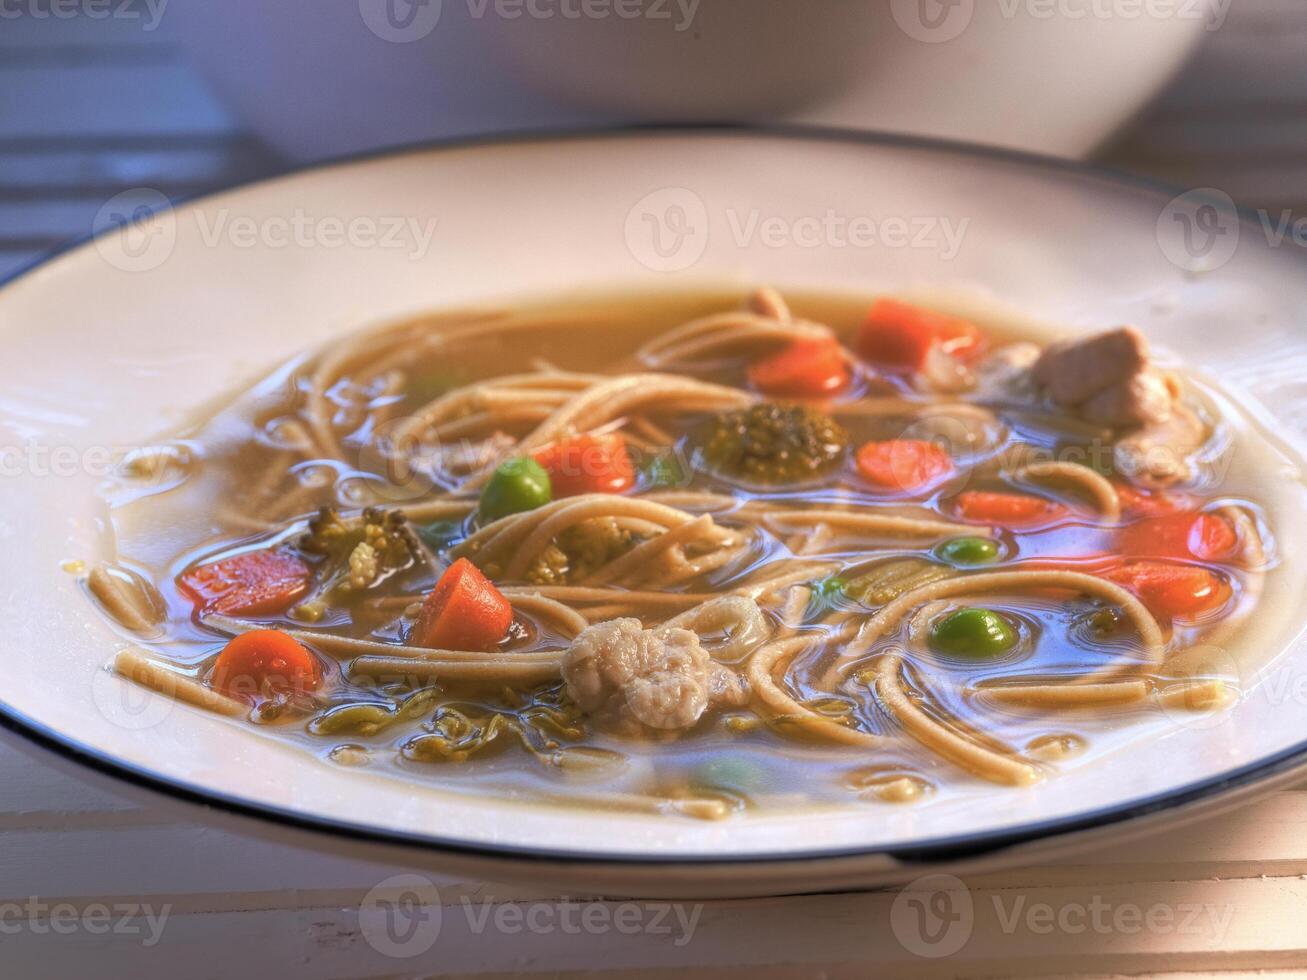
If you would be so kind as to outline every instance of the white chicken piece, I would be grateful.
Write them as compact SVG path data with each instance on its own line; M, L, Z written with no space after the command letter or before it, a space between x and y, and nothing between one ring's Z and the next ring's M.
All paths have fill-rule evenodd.
M1033 377L1054 403L1075 413L1087 421L1115 428L1146 426L1167 421L1176 402L1176 395L1166 377L1152 366L1146 339L1136 328L1124 326L1086 337L1061 341L1048 345L1031 368Z
M599 717L623 734L639 734L646 731L669 732L686 729L695 724L712 704L741 705L747 698L743 680L729 669L713 661L693 631L674 627L646 630L636 618L623 618L591 625L575 638L563 658L562 671L568 694L585 713Z
M1033 402L1045 400L1091 423L1122 432L1114 449L1118 469L1140 482L1160 488L1190 478L1193 470L1187 458L1207 439L1206 427L1196 414L1182 403L1179 379L1153 366L1146 339L1136 328L1124 326L1089 336L1051 343L1041 351L1029 344L1013 344L999 350L976 366L977 392L991 399Z

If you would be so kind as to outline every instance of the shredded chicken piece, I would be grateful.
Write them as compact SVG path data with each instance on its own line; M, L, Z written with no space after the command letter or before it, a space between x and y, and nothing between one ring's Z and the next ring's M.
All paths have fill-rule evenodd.
M1121 327L1084 338L1069 339L1048 344L1033 367L1034 378L1045 388L1056 403L1065 406L1078 405L1102 390L1131 377L1144 369L1148 359L1146 339L1133 327Z
M1097 392L1079 406L1078 413L1087 420L1112 427L1122 427L1166 420L1172 412L1175 395L1166 377L1154 370L1144 370Z
M1179 378L1152 365L1146 339L1136 328L1125 326L1087 337L1051 343L1041 352L1031 344L1012 344L997 351L976 367L977 390L980 396L997 400L1048 401L1090 423L1122 432L1114 450L1117 469L1135 480L1156 487L1169 486L1192 477L1191 455L1207 440L1207 428L1200 418L1183 403Z
M622 618L592 625L578 635L564 656L562 670L569 696L585 713L600 717L625 734L639 734L649 730L667 732L693 727L712 704L741 705L747 696L742 679L731 670L711 660L694 631L678 628L644 629L638 619Z
M1136 328L1124 326L1085 338L1062 341L1048 345L1031 369L1033 377L1055 403L1074 412L1086 421L1116 428L1145 426L1167 421L1175 404L1177 392L1172 380L1151 366L1147 341Z

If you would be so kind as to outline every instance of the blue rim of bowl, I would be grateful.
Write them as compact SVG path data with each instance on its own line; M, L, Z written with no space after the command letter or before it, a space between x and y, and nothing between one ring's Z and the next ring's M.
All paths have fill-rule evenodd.
M0 728L36 746L107 777L183 802L300 831L348 839L356 843L408 848L515 864L565 864L574 866L647 868L690 866L700 871L753 865L764 866L886 857L905 865L946 864L990 856L1013 848L1125 823L1201 801L1209 801L1307 765L1307 740L1229 772L1133 801L1005 829L926 840L904 846L875 846L738 855L600 853L514 845L478 844L318 817L244 799L161 775L79 743L0 701ZM1175 197L1191 189L1082 162L1016 150L934 138L818 127L667 123L663 124L498 134L411 143L332 158L171 201L173 207L285 178L337 167L435 151L486 148L512 144L559 143L666 136L692 136L776 139L909 149L1024 166L1036 171L1098 179L1112 185ZM89 244L97 235L89 234L62 245L0 279L0 301L5 287L65 254ZM1254 225L1256 216L1246 208L1236 208L1241 221Z

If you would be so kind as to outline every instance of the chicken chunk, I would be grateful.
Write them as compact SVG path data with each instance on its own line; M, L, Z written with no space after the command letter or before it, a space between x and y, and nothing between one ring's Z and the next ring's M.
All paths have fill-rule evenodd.
M585 713L598 717L624 734L679 731L692 727L712 704L743 704L746 694L741 677L711 659L694 631L677 628L646 630L635 618L623 618L592 625L578 635L564 656L562 670L568 694Z
M1099 392L1142 371L1148 362L1147 342L1139 331L1131 327L1122 327L1085 338L1064 340L1048 345L1033 366L1034 377L1058 404L1068 406L1080 404Z
M1142 371L1097 392L1078 407L1078 413L1086 420L1114 428L1122 428L1154 422L1162 422L1169 418L1176 397L1166 377L1153 370Z
M1062 341L1049 345L1034 363L1032 373L1035 380L1053 402L1090 422L1116 428L1127 428L1164 422L1169 417L1175 397L1166 377L1151 366L1146 338L1136 329L1126 326L1084 338Z
M1207 438L1207 426L1196 413L1183 404L1178 378L1153 366L1145 337L1133 327L1122 327L1089 337L1055 342L1039 352L1029 344L1016 344L1000 349L976 367L977 391L986 399L1051 402L1085 421L1124 433L1115 441L1114 454L1117 471L1153 487L1167 486L1192 477L1191 457Z

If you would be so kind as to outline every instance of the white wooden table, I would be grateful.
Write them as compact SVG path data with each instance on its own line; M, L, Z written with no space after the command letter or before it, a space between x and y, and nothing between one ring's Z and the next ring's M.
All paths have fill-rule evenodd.
M681 905L662 916L656 904L567 905L545 891L476 882L434 879L442 912L438 937L419 914L414 938L399 948L377 929L377 889L397 869L245 839L156 807L133 805L0 743L0 977L132 976L366 977L527 972L547 977L589 970L612 976L920 976L1246 975L1261 971L1307 974L1307 789L1288 791L1190 828L1057 863L966 880L973 915L966 943L947 959L915 955L888 892ZM0 277L71 237L85 236L98 205L124 187L150 186L180 197L274 170L280 163L237 128L169 43L165 30L150 36L123 22L0 18ZM1235 0L1228 19L1165 98L1104 155L1108 163L1192 185L1220 187L1251 207L1307 212L1307 5L1301 0Z

